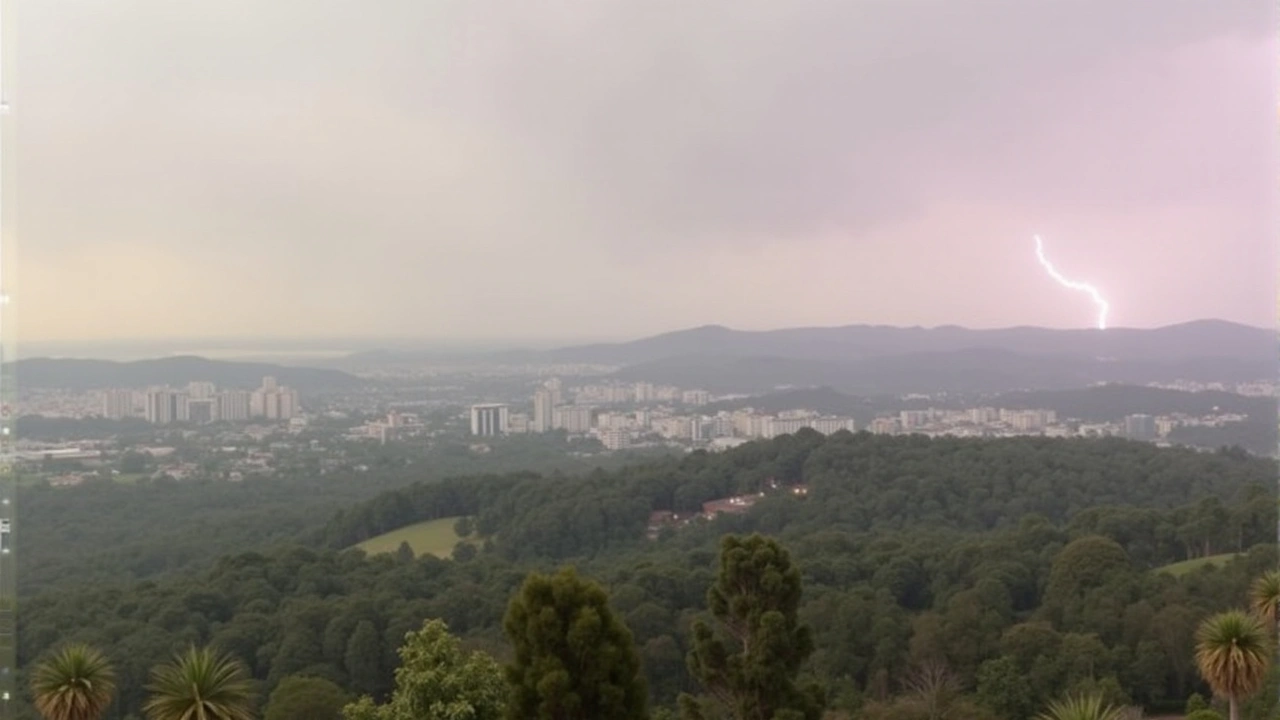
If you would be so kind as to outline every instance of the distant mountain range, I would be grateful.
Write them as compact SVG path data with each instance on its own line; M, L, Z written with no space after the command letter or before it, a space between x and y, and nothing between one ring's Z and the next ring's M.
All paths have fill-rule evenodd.
M627 342L572 346L558 349L455 353L396 350L369 351L312 363L324 368L210 360L191 356L129 362L37 358L19 361L19 384L32 387L96 388L209 380L226 386L253 387L267 374L302 390L350 388L361 381L345 371L399 364L591 364L619 366L618 380L658 382L722 393L760 393L788 387L826 387L861 396L915 393L974 393L1077 388L1101 382L1141 384L1182 379L1225 382L1251 381L1275 376L1278 348L1274 331L1218 320L1203 320L1153 329L1061 330L1030 327L984 330L947 326L933 328L860 325L744 332L720 326L705 326Z
M274 376L280 384L295 388L302 392L346 389L360 386L361 379L342 371L258 363L220 361L191 356L179 356L160 359L120 362L106 360L35 358L16 361L15 365L18 387L57 388L80 391L112 387L144 387L152 385L169 385L178 386L195 381L210 381L221 387L246 389L260 387L263 377Z
M1277 350L1276 332L1224 321L1204 320L1152 329L1129 328L1064 330L1030 327L984 330L947 326L932 328L859 325L824 328L800 328L765 331L741 331L715 325L674 332L629 342L566 347L546 354L554 360L629 365L691 355L778 357L817 360L827 362L924 353L943 353L981 349L998 350L1027 355L1072 355L1119 360L1163 361L1205 357L1245 359L1273 359Z
M1226 382L1255 380L1274 376L1278 348L1275 332L1223 321L1205 320L1153 329L1061 330L1028 327L993 330L974 330L951 326L927 329L868 326L790 329L756 332L709 326L624 343L577 346L543 354L551 362L623 365L618 379L668 383L720 392L756 392L786 386L828 386L857 394L928 392L992 392L1020 389L1064 389L1100 382L1141 383L1182 379Z

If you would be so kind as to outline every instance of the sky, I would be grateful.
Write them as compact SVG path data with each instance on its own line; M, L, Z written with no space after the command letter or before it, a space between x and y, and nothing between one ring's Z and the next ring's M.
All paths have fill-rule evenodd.
M12 294L21 341L129 339L408 337L452 339L627 338L712 323L743 329L856 324L1085 327L1095 320L1090 299L1056 286L1037 264L1032 236L1039 233L1060 272L1102 288L1115 326L1148 327L1210 317L1274 325L1277 228L1277 40L1267 0L579 0L270 0L50 0L16 4L17 62L9 98L17 125L17 272Z

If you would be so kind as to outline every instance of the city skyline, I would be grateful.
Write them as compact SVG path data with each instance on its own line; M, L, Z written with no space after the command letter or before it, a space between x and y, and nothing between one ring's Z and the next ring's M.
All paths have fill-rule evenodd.
M373 14L333 0L185 5L149 0L125 5L72 0L17 6L20 47L13 111L18 124L19 264L13 295L20 341L228 337L412 336L447 339L632 338L709 323L748 329L849 324L1088 327L1094 316L1088 300L1054 285L1037 266L1032 237L1042 233L1061 272L1104 289L1115 326L1148 327L1212 317L1261 326L1274 324L1276 220L1275 41L1270 8L1250 0L1170 0L1155 10L1144 0L1027 3L1005 0L959 9L940 0L893 3L708 3L676 8L625 0L560 11L493 0L452 7L388 0Z

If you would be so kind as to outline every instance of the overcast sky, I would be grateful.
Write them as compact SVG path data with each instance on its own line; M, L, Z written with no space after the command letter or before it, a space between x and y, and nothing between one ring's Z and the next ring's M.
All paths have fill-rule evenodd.
M18 124L20 270L15 296L23 340L165 337L394 335L448 338L627 337L715 322L744 329L849 323L1088 326L1095 316L1088 298L1056 287L1036 264L1032 234L1043 233L1050 257L1064 274L1100 285L1112 305L1113 325L1151 326L1209 317L1272 325L1277 261L1276 44L1267 0L503 0L45 0L16 4L19 59L13 103Z

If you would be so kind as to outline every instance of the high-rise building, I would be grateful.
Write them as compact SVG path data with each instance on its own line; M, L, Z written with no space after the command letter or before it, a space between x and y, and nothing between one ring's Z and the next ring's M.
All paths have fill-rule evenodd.
M509 410L508 406L504 404L484 404L471 406L471 431L474 436L490 437L507 434Z
M555 407L553 417L553 429L565 429L569 434L586 434L592 429L595 412L591 406L570 405Z
M268 376L263 379L262 387L252 392L249 404L249 415L253 417L264 417L270 420L290 420L299 412L299 405L297 391L291 388L278 385L275 378Z
M173 396L173 418L175 422L187 422L190 420L189 409L189 397L185 393L178 391L174 391Z
M192 422L199 423L209 423L217 420L217 404L215 400L211 398L188 398L186 403L188 419Z
M704 390L690 390L682 393L682 401L684 404L698 406L709 404L710 400L710 393Z
M545 433L553 429L553 422L555 403L554 392L549 388L539 388L534 395L534 410L531 425L531 431L537 433Z
M110 389L103 392L103 408L102 413L103 417L114 420L129 418L134 416L134 394L133 390Z
M145 414L147 422L155 424L168 424L178 420L178 402L179 394L167 388L149 390L146 397Z
M635 402L640 403L645 403L653 401L656 396L652 383L639 382L634 384L633 393Z
M204 381L196 381L188 383L187 394L190 399L209 399L215 396L216 388L215 383Z
M226 422L240 422L248 420L250 416L251 395L248 391L240 390L228 390L218 393L216 398L217 408L217 419Z
M560 405L565 403L562 382L559 378L552 378L545 383L545 387L551 391L553 405Z

